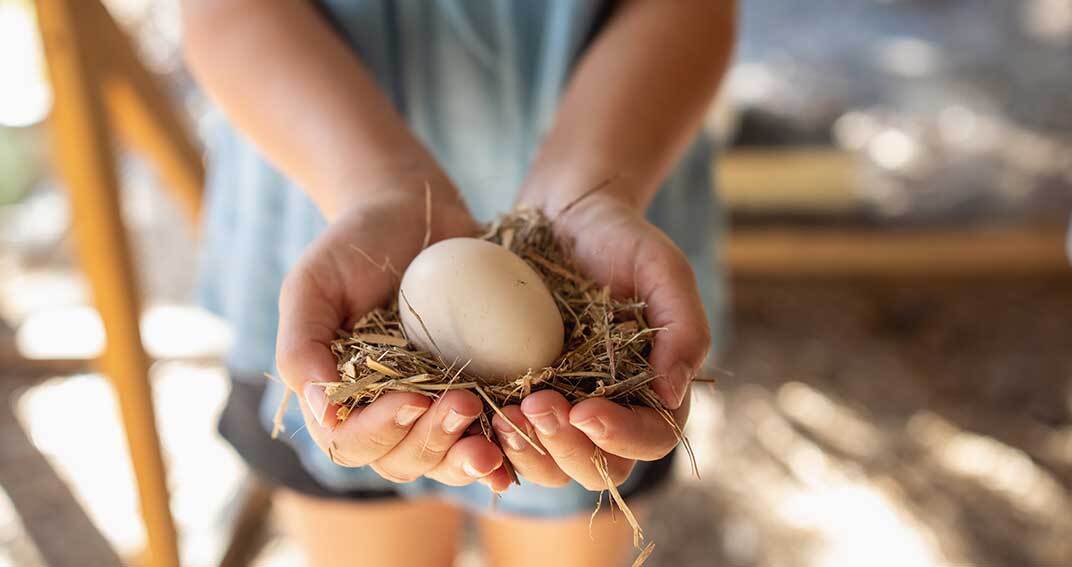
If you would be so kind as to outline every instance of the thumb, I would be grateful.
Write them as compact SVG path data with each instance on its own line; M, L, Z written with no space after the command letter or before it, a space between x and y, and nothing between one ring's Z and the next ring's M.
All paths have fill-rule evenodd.
M276 365L285 384L299 396L319 425L324 425L329 404L323 388L313 385L313 382L337 381L338 377L336 360L330 346L343 319L340 308L341 299L325 295L324 291L333 287L318 285L314 275L297 267L285 280L280 294L279 309L279 323L276 345Z

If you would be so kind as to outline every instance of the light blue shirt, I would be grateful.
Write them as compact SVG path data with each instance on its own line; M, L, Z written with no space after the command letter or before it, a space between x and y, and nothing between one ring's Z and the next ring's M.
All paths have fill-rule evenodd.
M547 131L573 66L606 17L608 2L565 0L501 0L477 2L454 0L329 0L322 3L323 10L404 115L413 131L432 152L461 190L474 216L483 221L509 209L543 134ZM255 376L274 370L274 343L278 321L277 298L283 277L326 223L307 196L261 157L252 145L217 114L207 124L209 171L201 293L203 304L229 321L236 331L236 342L228 362L236 376ZM711 184L712 145L701 136L666 182L649 211L649 218L685 250L698 275L710 316L722 312L722 287L716 275L715 239L720 222ZM307 468L324 484L341 489L358 488L379 479L371 472L334 466L303 433L291 440ZM266 424L281 393L278 385L265 398L264 416ZM300 427L301 415L294 406L286 418L292 432Z

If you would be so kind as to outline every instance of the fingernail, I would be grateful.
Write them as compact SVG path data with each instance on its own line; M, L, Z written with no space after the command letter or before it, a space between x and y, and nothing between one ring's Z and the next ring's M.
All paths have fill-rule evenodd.
M328 405L328 400L323 388L311 383L307 383L303 388L303 395L310 411L319 425L323 427Z
M539 432L544 435L552 435L556 433L559 427L559 422L557 417L553 411L549 411L538 414L525 414L528 419Z
M598 417L593 417L579 423L570 423L572 424L586 434L590 439L600 439L604 437L606 433L606 426Z
M465 416L452 409L451 409L443 420L442 426L445 432L449 434L455 434L464 430L475 417L476 416Z
M493 471L480 472L474 465L469 462L463 462L462 468L466 475L472 478L477 479L482 478L490 474Z
M511 428L505 430L497 429L497 435L509 449L516 452L524 450L527 445L518 433Z
M402 427L407 427L411 425L422 415L427 411L427 408L418 406L406 405L403 406L397 411L395 419L396 424Z

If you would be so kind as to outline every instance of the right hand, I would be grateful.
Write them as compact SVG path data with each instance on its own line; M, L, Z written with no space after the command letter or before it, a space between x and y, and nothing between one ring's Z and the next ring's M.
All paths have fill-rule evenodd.
M280 318L276 352L277 366L286 385L297 394L308 431L319 447L341 466L369 466L388 481L407 482L425 476L449 485L459 486L479 481L500 492L511 483L498 447L481 435L462 436L482 411L482 401L469 391L449 391L434 402L423 395L407 392L389 392L367 406L358 408L339 424L322 388L310 383L339 380L335 358L329 348L339 329L376 307L387 304L397 284L397 275L372 263L358 248L380 264L386 259L400 273L421 249L426 229L424 192L385 192L363 200L338 213L327 229L311 244L283 282L280 298ZM431 241L474 234L478 227L460 202L454 199L442 199L432 207Z

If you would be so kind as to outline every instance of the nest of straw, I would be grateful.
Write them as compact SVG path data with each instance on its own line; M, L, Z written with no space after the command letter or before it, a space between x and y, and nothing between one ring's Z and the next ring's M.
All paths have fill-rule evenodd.
M554 298L564 321L565 337L563 352L552 366L531 370L509 382L486 382L466 372L464 364L447 363L436 354L421 350L408 340L400 322L398 303L371 311L349 329L340 331L331 348L338 362L339 382L320 382L329 400L338 407L337 418L342 422L357 407L371 402L388 391L414 392L434 398L446 390L472 390L485 401L484 428L488 430L488 418L502 406L517 403L532 392L544 389L556 389L573 403L600 396L627 405L648 406L661 413L671 425L675 423L650 386L657 375L647 361L654 335L661 329L649 327L644 317L645 303L633 299L625 300L612 297L608 289L580 276L571 259L569 248L553 237L550 220L537 210L523 209L497 218L479 238L504 246L526 261L543 279Z
M554 297L565 326L564 350L552 366L532 370L507 383L490 383L466 372L465 365L448 363L432 352L422 351L408 340L400 322L398 303L372 311L347 330L340 331L331 348L338 362L339 382L320 383L330 401L337 406L337 420L344 421L354 409L392 391L413 392L435 398L447 390L471 390L483 398L485 410L479 420L483 433L495 442L489 419L504 406L515 404L534 391L554 388L572 403L599 396L622 404L654 408L671 425L692 456L691 449L674 419L650 387L657 375L647 360L657 328L650 327L644 317L645 304L639 300L614 298L608 288L582 277L572 261L569 245L552 235L552 221L537 210L523 209L501 216L479 237L505 247L527 262L541 276ZM605 476L613 502L629 517L628 509L605 473L605 458L598 450L592 461ZM526 431L512 424L521 436L542 452ZM640 526L633 524L639 538Z

